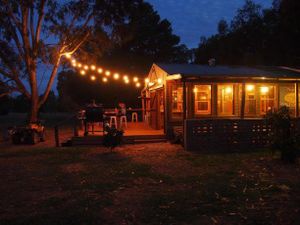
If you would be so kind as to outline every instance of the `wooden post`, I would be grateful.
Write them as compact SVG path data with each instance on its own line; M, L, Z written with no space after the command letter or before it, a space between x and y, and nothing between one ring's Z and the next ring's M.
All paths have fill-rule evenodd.
M243 81L242 86L242 95L241 104L240 115L241 119L244 119L245 109L245 101L246 95L245 84Z
M295 84L295 91L296 97L295 95L296 102L295 107L296 105L296 112L295 113L297 114L295 115L297 119L299 116L299 85L297 81Z
M78 122L76 118L75 117L74 124L74 136L77 137L79 136L78 127Z
M186 90L186 83L187 82L183 81L183 123L186 119L186 108L187 110L186 103L186 95L187 97Z
M59 147L60 146L59 139L59 131L58 126L55 126L54 130L55 132L55 139L56 147Z

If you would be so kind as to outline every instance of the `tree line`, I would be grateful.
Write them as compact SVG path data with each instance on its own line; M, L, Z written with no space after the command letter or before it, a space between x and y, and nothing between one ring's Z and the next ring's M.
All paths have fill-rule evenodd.
M246 0L245 5L239 9L233 19L229 22L222 20L218 23L218 33L208 38L201 37L199 46L196 50L195 63L201 64L206 63L211 58L215 58L218 64L237 65L275 65L282 66L282 65L299 67L300 63L300 1L296 0L274 0L271 8L264 9L259 5L250 0Z

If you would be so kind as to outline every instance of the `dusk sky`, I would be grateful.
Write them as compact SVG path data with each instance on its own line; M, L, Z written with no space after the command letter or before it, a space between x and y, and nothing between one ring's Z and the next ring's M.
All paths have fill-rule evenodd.
M217 24L220 19L224 19L229 21L233 18L235 14L237 9L241 7L245 2L245 0L148 0L154 7L158 12L162 18L168 19L172 24L173 29L175 34L181 37L181 42L185 44L189 47L197 47L201 36L209 36L217 32ZM265 8L271 6L272 0L254 0L254 2L261 4Z

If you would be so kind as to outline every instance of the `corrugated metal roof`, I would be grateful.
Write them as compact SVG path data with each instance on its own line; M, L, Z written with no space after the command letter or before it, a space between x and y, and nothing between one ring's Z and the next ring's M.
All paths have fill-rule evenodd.
M225 66L221 65L213 66L204 65L186 64L165 64L159 63L155 64L168 73L169 75L180 74L187 77L190 76L213 77L221 77L225 76L230 77L254 77L287 78L300 78L300 73L292 69L285 68L279 67L275 67L259 66L255 67L235 66Z

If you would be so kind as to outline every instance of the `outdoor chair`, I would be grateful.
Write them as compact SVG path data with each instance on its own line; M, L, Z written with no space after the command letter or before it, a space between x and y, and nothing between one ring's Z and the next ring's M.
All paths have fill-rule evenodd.
M134 113L133 111L131 121L134 122L138 122L138 115L135 111Z
M121 116L120 119L120 128L124 127L123 126L123 122L124 123L126 128L127 128L127 117L125 116Z
M111 128L113 124L114 125L116 129L117 127L117 116L110 116L110 126Z

